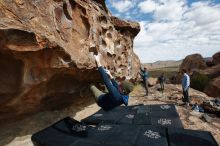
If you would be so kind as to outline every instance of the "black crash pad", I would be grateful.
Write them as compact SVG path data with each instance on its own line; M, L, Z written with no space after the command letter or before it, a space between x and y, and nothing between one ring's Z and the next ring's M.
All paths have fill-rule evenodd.
M152 111L151 114L151 124L157 126L168 127L183 128L183 126L178 114L176 110L172 111L174 110L167 110L163 111Z
M136 114L136 112L132 111L133 112L125 113L121 113L120 118L116 123L119 124L133 124L133 121Z
M68 117L67 117L44 129L32 135L32 141L40 145L41 146L74 146L77 142L78 141L86 141L85 145L90 144L95 146L100 144L104 145L108 145L109 144L113 146L131 146L134 144L140 128L134 125L129 124L125 125L109 125L105 124L94 126L86 126L86 134L84 133L80 133L80 134L72 132L72 127L76 124L82 124L77 121ZM78 142L82 145L84 144L80 142Z
M134 124L150 124L150 115L149 117L150 111L150 106L148 105L135 105L133 106L119 106L109 111L100 110L94 114L82 120L84 122L87 124L92 125L96 125L101 123L104 124L133 124L134 121ZM143 116L143 115L147 115L148 116Z
M175 111L152 111L151 114L152 119L153 117L162 118L179 118L179 114Z
M101 125L96 125L98 126L88 128L88 135L87 139L94 141L98 142L96 141L98 141L102 143L104 143L108 137L111 137L112 133L113 135L114 129L115 129L117 125L112 125L105 124Z
M151 124L155 126L170 128L184 128L180 119L178 118L151 118Z
M218 146L218 145L213 137L210 132L204 131L195 130L177 129L171 128L173 129L168 129L168 134L170 146Z
M90 126L85 125L82 123L68 117L63 119L48 127L32 135L31 140L41 146L103 146L101 145L110 146L166 146L184 146L217 146L217 144L210 132L190 130L185 130L179 125L183 125L182 124L179 118L175 118L170 111L171 115L167 114L162 114L166 111L154 111L154 116L152 115L153 119L151 119L153 125L149 125L119 124L120 125L112 124L102 124ZM172 125L163 125L155 124L159 118L164 119L168 117L166 116L171 116ZM78 131L76 127L81 128L81 125L86 130ZM140 112L137 114L143 114L146 112ZM178 121L174 120L179 120L180 122L178 126Z
M136 140L138 136L139 132L141 128L141 126L131 125L116 125L113 131L110 136L106 139L105 144L109 144L121 146L131 146L135 145Z
M78 139L80 138L78 137L87 137L87 133L86 131L82 132L77 132L74 130L72 130L73 128L74 127L81 123L72 119L68 117L65 118L57 122L51 126L36 133L32 135L31 140L32 138L32 141L44 146L69 146ZM89 126L85 127L88 128L88 127Z
M129 107L124 106L121 106L117 107L112 110L108 111L100 110L94 114L82 120L84 122L87 124L94 125L101 124L99 123L108 124L132 124L134 117L135 114L137 110L138 109L133 107L135 106Z
M138 125L150 125L151 123L151 112L150 114L151 109L150 105L145 105L137 107L137 111L134 118L133 123L133 124Z
M147 113L137 113L134 118L133 123L135 125L151 125L151 115L148 111Z
M138 109L139 106L142 106L142 104L138 105L126 106L118 106L114 108L111 110L109 111L114 112L121 112L125 113L134 112Z
M150 125L146 125L148 126L142 126L142 127L139 133L136 146L168 146L168 144L166 134L166 129L161 127L157 127Z
M142 105L138 106L132 108L135 109L136 107L137 111L137 114L141 114L148 113L151 111L151 106L149 105Z
M82 120L84 122L87 124L93 125L97 125L97 124L101 123L116 124L117 120L118 122L120 118L121 118L122 114L121 112L116 112L106 111L108 112L101 110L99 110L99 111L92 115Z
M117 146L119 145L114 145L106 144L98 143L93 141L79 140L70 145L73 146L104 146L102 145L107 146Z

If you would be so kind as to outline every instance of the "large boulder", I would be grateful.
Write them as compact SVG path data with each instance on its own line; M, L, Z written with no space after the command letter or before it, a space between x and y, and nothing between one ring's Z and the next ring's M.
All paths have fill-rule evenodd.
M199 54L194 54L186 56L182 62L182 64L180 66L180 70L181 72L183 68L184 69L189 73L192 73L194 70L205 69L207 66L205 61L201 55Z
M148 79L148 86L151 87L157 84L157 80L159 79L151 77Z
M220 52L218 52L212 56L213 60L213 62L215 65L220 64Z
M220 78L220 64L216 65L205 69L203 70L199 70L198 72L194 72L192 76L191 77L191 87L192 87L201 91L203 91L210 96L215 97L220 97Z
M204 69L205 70L200 70L199 73L202 74L206 75L207 76L212 79L220 76L220 64L214 66Z
M204 58L204 59L206 63L207 67L211 67L215 65L213 62L213 58L211 57L208 57Z
M111 15L106 6L104 0L39 0L35 1L23 0L5 0L0 2L0 66L1 70L0 75L0 119L11 118L21 114L32 113L42 110L60 108L72 103L75 100L80 100L80 91L90 83L99 81L100 77L96 69L95 61L92 54L101 53L102 64L104 65L119 78L125 78L133 80L137 78L140 65L140 61L133 51L133 39L141 29L138 23L121 20Z
M204 91L207 95L214 97L216 97L220 98L220 77L219 77L212 79L212 81L210 81L208 85L206 87Z

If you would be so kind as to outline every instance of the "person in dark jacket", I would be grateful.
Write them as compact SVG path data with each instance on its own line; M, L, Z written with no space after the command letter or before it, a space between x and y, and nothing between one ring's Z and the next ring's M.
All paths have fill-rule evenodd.
M146 66L144 69L140 68L141 72L139 74L141 75L142 81L144 87L146 92L146 97L148 94L148 72Z
M126 83L127 82L124 82L120 85L120 87L111 74L109 70L105 69L104 68L101 64L100 59L100 55L98 54L99 55L94 55L98 68L98 70L105 85L108 91L108 93L105 93L101 91L93 85L90 85L90 89L95 97L95 99L97 103L103 110L107 111L112 109L116 107L117 106L121 106L119 105L124 104L126 107L128 104L129 96L127 95L131 92L132 88L129 88Z
M159 78L158 76L158 81L160 85L161 89L160 89L163 94L164 90L164 87L165 77L163 72L160 76Z

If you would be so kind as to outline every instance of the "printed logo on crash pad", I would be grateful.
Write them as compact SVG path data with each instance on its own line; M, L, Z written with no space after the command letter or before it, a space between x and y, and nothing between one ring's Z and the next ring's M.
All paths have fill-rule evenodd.
M98 127L98 131L107 131L111 129L112 127L109 125L100 125L102 126Z
M158 124L163 125L171 125L171 123L172 123L170 119L159 119L158 122Z
M86 126L78 124L77 124L73 126L72 129L74 131L79 132L86 131Z
M130 114L126 115L125 117L129 119L133 119L134 117L134 115Z
M164 110L170 109L172 107L168 105L161 105L160 108Z
M160 134L157 132L155 132L151 130L147 130L144 134L144 136L148 137L146 138L156 139L161 138Z

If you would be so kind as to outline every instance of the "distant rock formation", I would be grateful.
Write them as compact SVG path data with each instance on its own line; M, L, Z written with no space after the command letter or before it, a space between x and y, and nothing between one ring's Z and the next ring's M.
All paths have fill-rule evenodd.
M193 72L196 68L196 70L199 69L205 69L207 66L205 61L201 55L199 54L191 54L193 55L189 55L186 57L185 58L180 66L180 70L181 72L183 68L184 69L189 73Z
M213 62L215 65L220 64L220 52L219 52L215 54L214 54L212 58L213 58Z
M157 80L159 80L157 78L149 77L148 80L148 86L151 87L157 84Z
M93 56L94 53L100 52L102 57L102 64L115 73L117 78L136 79L140 65L139 59L133 51L133 40L140 30L139 23L121 20L111 15L106 6L104 0L39 0L35 1L23 0L6 0L0 2L0 66L1 70L0 75L0 119L9 118L23 114L37 112L41 110L61 108L69 104L78 98L80 90L91 82L96 82L100 80L100 76L95 68L96 66Z
M154 69L162 68L169 67L177 67L178 66L179 67L182 62L182 60L177 61L171 60L167 60L169 61L157 61L153 63L144 63L142 64L143 66L148 68L149 70Z

